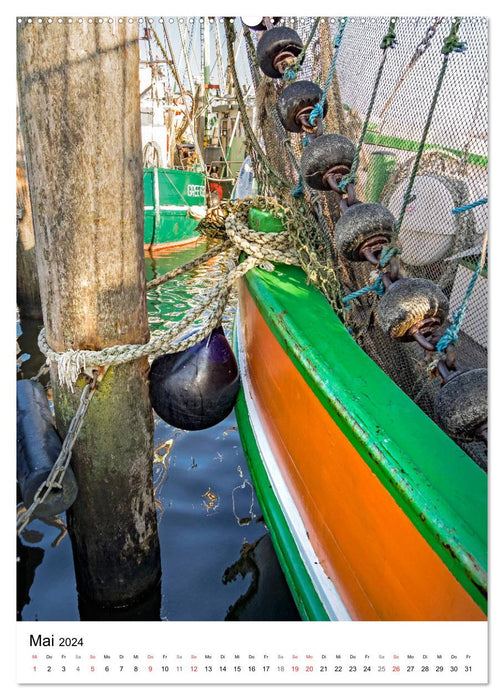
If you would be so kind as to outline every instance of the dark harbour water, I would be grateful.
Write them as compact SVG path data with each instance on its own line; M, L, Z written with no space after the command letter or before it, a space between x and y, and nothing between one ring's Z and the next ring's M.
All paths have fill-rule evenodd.
M217 426L201 431L189 432L174 428L155 416L153 473L162 561L162 579L158 590L135 608L112 611L91 609L78 602L71 546L63 515L50 521L33 520L17 539L17 619L34 621L111 620L298 620L299 616L276 558L252 483L241 445L234 412ZM208 262L203 271L188 273L148 293L148 310L152 333L160 332L168 319L176 319L191 305L191 297L205 286L221 277L223 269ZM20 320L18 326L18 379L33 377L44 361L35 343L41 324ZM203 241L190 249L182 249L164 257L145 260L147 280L162 274L207 249ZM230 337L234 309L232 303L224 318L225 333Z

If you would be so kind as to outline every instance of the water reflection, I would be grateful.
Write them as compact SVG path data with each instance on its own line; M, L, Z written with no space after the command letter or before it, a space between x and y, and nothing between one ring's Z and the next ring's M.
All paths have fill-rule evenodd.
M298 614L288 588L284 577L279 569L275 553L269 535L264 535L251 544L243 543L239 559L225 570L222 581L226 585L236 580L239 575L243 578L250 576L251 580L247 591L228 609L225 620L244 621L259 620L289 620L298 619Z
M17 620L23 620L23 610L31 601L30 594L30 590L34 581L37 567L42 563L44 556L44 549L40 547L30 546L26 546L18 536L17 544Z
M154 588L133 604L126 606L114 608L101 607L79 596L78 603L79 613L81 621L102 621L106 622L125 621L160 621L161 617L161 581L159 581Z

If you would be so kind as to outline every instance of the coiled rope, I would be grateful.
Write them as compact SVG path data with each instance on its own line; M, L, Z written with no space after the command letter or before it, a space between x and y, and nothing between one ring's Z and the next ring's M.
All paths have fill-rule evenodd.
M289 234L285 231L265 234L250 230L238 218L235 214L230 213L225 222L226 232L232 244L228 251L222 250L221 255L225 252L228 258L228 270L223 279L219 284L200 295L192 308L181 321L173 322L168 330L153 337L146 344L133 344L117 345L99 350L68 350L64 352L56 352L48 344L44 327L40 332L38 340L39 347L49 362L57 363L59 383L67 385L72 391L79 376L83 371L88 375L93 368L119 365L148 356L155 357L162 354L186 350L209 335L212 330L220 324L234 283L254 267L259 266L269 270L273 270L272 262L282 262L288 264L298 264L298 258L292 246ZM208 317L193 334L181 338L188 327L207 312ZM153 282L158 284L174 276L174 271ZM238 263L239 256L243 251L249 256L243 262Z

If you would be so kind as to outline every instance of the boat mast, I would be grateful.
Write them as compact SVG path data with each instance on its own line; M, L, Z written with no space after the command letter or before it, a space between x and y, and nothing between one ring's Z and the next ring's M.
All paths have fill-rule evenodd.
M163 28L169 52L170 52L171 59L169 58L154 29L152 31L158 45L163 55L166 59L172 71L175 80L179 88L181 96L187 115L191 114L187 100L183 84L181 80L175 64L175 55L168 31L167 31L165 22L163 22ZM199 159L201 168L203 173L205 172L205 164L200 145L195 130L193 120L189 119L189 127L194 143L195 151Z
M193 78L192 73L190 67L190 62L186 43L187 27L187 23L185 29L186 29L185 34L183 37L181 26L179 22L178 26L182 49L182 54L184 58L186 69L185 73L187 74L191 95L195 96L195 87ZM180 72L180 64L179 66L179 74Z
M204 16L203 21L202 67L203 69L204 103L204 121L203 144L203 149L207 148L209 133L209 99L210 77L209 53L210 41L210 30L208 18Z

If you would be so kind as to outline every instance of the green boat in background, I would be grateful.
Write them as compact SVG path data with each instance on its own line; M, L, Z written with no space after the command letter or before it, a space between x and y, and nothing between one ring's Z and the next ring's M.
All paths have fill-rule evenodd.
M144 222L144 249L151 253L193 243L200 235L196 229L198 222L205 217L207 211L229 197L245 155L243 120L240 116L234 87L223 70L224 63L221 56L222 28L213 25L213 19L202 18L200 42L193 42L194 23L186 20L179 38L182 43L181 58L171 43L169 34L165 34L165 45L151 26L147 27L140 39L140 68L139 75L141 132L143 155ZM251 117L254 99L252 93L245 101ZM215 54L221 58L211 69L211 58Z
M198 222L205 214L205 177L203 173L157 167L146 167L143 176L144 200L144 249L154 251L170 247L183 245L194 242L200 234L195 230Z

